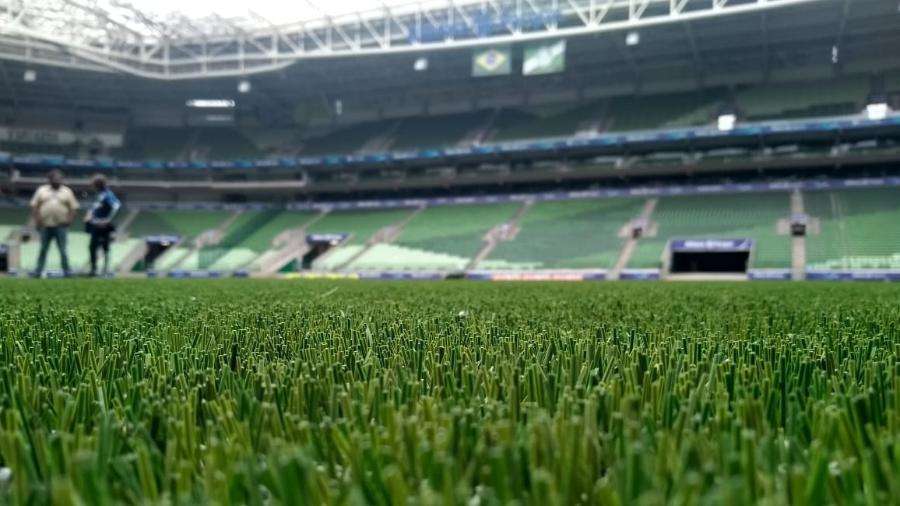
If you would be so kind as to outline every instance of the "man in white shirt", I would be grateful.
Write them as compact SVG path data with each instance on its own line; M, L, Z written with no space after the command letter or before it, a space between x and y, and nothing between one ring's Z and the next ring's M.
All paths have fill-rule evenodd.
M41 276L44 270L48 249L52 240L56 241L60 254L63 273L67 278L71 273L68 262L67 249L67 229L72 222L79 207L77 199L71 189L62 184L63 174L58 170L53 170L48 175L48 184L40 186L36 191L31 201L32 216L36 226L40 230L41 244L37 267L33 274L36 278Z

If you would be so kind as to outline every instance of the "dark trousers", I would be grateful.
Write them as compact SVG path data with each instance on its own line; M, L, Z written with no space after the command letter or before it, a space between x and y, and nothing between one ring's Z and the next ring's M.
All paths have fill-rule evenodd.
M49 249L51 240L55 240L60 254L62 268L65 275L69 275L70 271L67 253L67 226L56 226L54 227L45 227L40 230L41 243L37 266L35 274L39 276L43 273L45 266L47 253Z
M107 273L109 265L109 254L112 228L104 228L102 229L96 229L91 232L89 247L91 266L91 274L94 275L97 273L98 252L102 249L104 257L103 274Z

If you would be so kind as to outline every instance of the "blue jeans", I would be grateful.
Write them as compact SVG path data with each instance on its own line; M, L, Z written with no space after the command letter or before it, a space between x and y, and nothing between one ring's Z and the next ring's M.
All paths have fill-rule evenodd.
M67 251L67 226L56 226L54 227L45 227L40 230L41 239L41 243L37 267L35 273L37 275L41 275L44 270L48 250L50 246L50 242L55 239L60 253L62 267L64 275L69 275L70 273Z

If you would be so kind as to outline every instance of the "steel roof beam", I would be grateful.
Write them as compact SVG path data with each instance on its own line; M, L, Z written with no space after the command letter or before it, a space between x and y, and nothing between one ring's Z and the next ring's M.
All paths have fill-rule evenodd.
M442 3L390 9L383 5L378 11L334 17L323 14L322 19L280 26L258 21L252 26L225 18L205 20L202 25L182 17L167 25L130 7L123 7L125 14L114 16L101 8L101 0L52 0L24 3L17 0L0 0L0 35L24 48L33 48L30 38L43 42L45 51L59 53L59 64L45 57L40 62L93 70L99 67L147 78L167 80L246 75L280 69L304 59L445 50L585 35L755 12L773 12L780 8L802 4L827 3L831 0L753 0L742 2L723 0L525 0L467 2L446 0ZM40 26L59 26L61 16L71 18L68 30L44 30ZM0 46L0 58L22 58Z

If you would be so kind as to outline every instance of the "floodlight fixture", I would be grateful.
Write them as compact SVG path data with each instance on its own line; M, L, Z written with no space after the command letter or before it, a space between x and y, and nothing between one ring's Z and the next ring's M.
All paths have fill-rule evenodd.
M427 70L429 66L429 60L425 57L420 57L415 60L413 67L416 72L422 72Z
M35 70L31 69L26 69L23 74L23 80L26 82L35 82L37 78L37 74Z
M866 110L866 115L869 120L882 120L886 118L890 110L890 108L887 103L881 102L873 103L867 105Z
M334 110L336 115L339 116L343 114L343 103L341 99L336 99L334 102Z
M239 93L245 94L250 92L252 88L250 81L246 80L240 80L237 87Z
M637 46L640 42L640 36L639 32L635 31L630 31L626 36L625 42L627 46Z
M717 123L718 130L723 131L730 131L734 129L736 122L736 115L732 113L722 114L718 116Z
M233 108L236 106L236 102L231 99L191 99L186 101L186 106L193 108Z

